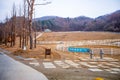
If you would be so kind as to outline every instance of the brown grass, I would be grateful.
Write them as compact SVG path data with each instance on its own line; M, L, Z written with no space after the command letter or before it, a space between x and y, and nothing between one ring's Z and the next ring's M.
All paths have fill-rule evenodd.
M52 32L48 33L45 33L39 38L36 40L47 41L73 41L88 40L96 40L111 39L120 39L120 34L116 33L104 32L67 32L69 33L65 32Z

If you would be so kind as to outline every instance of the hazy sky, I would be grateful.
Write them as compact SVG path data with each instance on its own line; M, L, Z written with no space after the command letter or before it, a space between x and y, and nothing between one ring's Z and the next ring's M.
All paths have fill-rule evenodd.
M35 17L47 16L51 15L53 16L68 17L72 17L85 16L93 18L98 17L98 16L108 14L113 12L117 10L120 10L120 0L42 0L44 1L40 0L35 0L35 3L40 3L40 4L45 2L46 1L50 1L53 3L46 5L35 6ZM11 17L12 6L14 2L15 3L17 7L17 11L18 10L20 9L18 8L21 3L22 6L23 0L0 0L0 21L1 21L5 20L6 16Z

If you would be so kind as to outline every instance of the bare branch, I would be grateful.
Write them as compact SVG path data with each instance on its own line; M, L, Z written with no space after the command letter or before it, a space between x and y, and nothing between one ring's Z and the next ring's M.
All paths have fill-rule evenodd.
M31 6L30 2L28 1L30 0L27 0L28 5Z
M45 2L47 3L39 4L33 4L36 5L44 5L51 4L51 2Z

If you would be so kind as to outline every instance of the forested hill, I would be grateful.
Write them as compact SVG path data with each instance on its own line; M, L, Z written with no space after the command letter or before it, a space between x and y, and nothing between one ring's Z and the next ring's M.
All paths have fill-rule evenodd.
M113 13L101 16L100 16L96 18L95 19L83 16L81 16L73 18L68 18L70 17L64 18L56 16L47 16L39 18L37 18L35 19L37 28L37 30L42 30L48 28L46 29L51 29L53 31L107 31L116 32L120 32L120 10L119 10L115 12L113 12Z

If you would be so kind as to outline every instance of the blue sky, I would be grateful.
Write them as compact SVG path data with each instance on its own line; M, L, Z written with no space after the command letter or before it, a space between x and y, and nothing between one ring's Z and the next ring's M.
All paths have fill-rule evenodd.
M70 18L81 16L85 16L93 18L103 15L111 13L117 10L120 10L120 0L42 0L44 1L40 0L36 0L35 3L40 3L40 4L45 2L46 1L50 1L53 3L46 5L42 5L33 7L35 8L35 17L49 16L53 15L51 16L69 17L72 17ZM23 0L0 0L0 21L4 21L6 17L6 16L11 17L12 6L14 2L15 3L17 7L17 11L18 10L20 9L18 8L20 4L22 5Z

